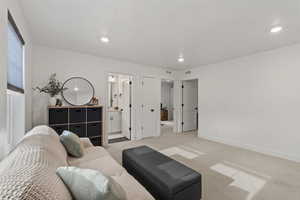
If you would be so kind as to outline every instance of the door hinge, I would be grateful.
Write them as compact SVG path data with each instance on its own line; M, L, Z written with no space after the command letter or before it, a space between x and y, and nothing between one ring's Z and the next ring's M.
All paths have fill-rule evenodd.
M182 104L182 107L184 107L184 104Z
M180 123L183 125L184 125L184 122Z
M129 108L132 108L132 104L131 105L130 103Z
M129 85L132 85L132 81L129 81Z
M131 131L132 130L130 126L129 131Z
M184 88L184 85L182 85L182 88Z

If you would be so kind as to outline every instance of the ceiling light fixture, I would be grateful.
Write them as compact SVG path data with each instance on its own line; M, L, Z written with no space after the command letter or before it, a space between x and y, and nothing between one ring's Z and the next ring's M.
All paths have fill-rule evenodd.
M182 57L181 55L178 59L178 62L183 63L184 61L183 55Z
M281 32L283 28L280 26L276 26L272 28L271 28L270 32L273 33L277 33Z
M109 43L109 41L110 41L108 37L101 37L101 42L104 43Z

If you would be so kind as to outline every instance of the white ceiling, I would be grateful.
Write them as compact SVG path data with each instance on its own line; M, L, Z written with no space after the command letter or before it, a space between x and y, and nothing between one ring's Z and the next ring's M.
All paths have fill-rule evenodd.
M300 0L294 0L20 0L35 43L53 47L66 49L148 65L178 69L184 69L221 61L279 47L300 41ZM279 34L271 35L269 31L271 27L278 24L283 26L284 30ZM100 36L107 35L111 41L108 45L100 42ZM177 57L182 53L185 59L185 63L177 63Z

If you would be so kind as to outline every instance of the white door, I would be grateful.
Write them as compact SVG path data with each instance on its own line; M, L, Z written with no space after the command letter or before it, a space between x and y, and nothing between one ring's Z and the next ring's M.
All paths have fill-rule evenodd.
M188 131L196 130L197 128L197 124L198 104L198 81L196 80L190 80L186 81L183 81L182 96L182 119L183 124L182 128L183 132Z
M142 136L143 138L148 137L159 136L160 134L160 102L161 82L159 79L144 77L142 83L142 128Z
M130 110L131 100L131 86L130 81L126 80L124 80L121 85L122 89L121 104L121 121L122 133L126 138L131 139L131 114Z

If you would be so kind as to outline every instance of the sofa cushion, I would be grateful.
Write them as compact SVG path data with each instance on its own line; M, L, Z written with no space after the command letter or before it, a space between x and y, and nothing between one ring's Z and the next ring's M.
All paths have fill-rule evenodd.
M90 140L89 138L80 138L80 140L82 144L85 149L88 148L93 147L93 145Z
M67 186L76 200L81 200L85 199L90 200L97 200L101 199L110 200L126 200L126 194L122 187L111 178L104 175L100 172L95 170L87 169L83 169L75 167L61 167L57 169L57 173L61 178Z
M75 134L69 131L65 131L67 130L63 131L62 135L60 135L60 140L62 144L63 144L66 149L66 150L69 154L70 155L76 157L82 157L83 155L84 148L82 143L79 137Z
M50 136L55 139L58 140L59 140L59 136L54 129L51 128L47 126L43 125L35 127L34 128L25 134L24 138L25 138L35 135L41 135L41 136L43 135Z
M81 157L80 158L72 157L69 156L68 159L68 163L75 166L79 164L80 163L82 163L97 159L102 157L105 156L109 155L109 153L102 147L92 147L84 149L84 155Z
M121 175L125 170L122 166L113 159L110 155L106 155L92 160L76 163L76 165L72 165L77 167L90 169L97 170L108 176L112 176Z
M56 160L60 160L63 164L63 165L67 165L67 153L63 145L61 144L60 139L58 135L52 128L45 126L37 126L27 133L24 137L22 141L24 143L25 143L30 146L31 145L38 145L42 148L46 149L49 152L55 155L56 159Z
M127 199L134 200L154 200L154 199L148 191L140 184L130 175L125 171L120 175L118 176L112 176L113 179L122 186L125 191L126 191Z

